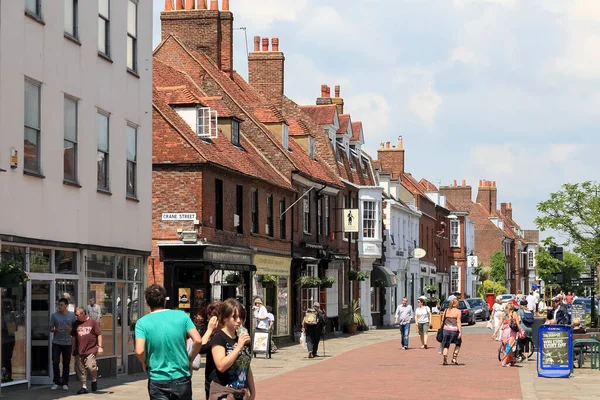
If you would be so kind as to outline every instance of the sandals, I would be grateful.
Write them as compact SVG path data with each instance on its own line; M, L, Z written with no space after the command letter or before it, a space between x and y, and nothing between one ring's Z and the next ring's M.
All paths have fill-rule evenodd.
M448 365L447 356L443 356L443 365Z
M458 365L459 365L457 361L457 358L455 357L453 357L451 362L453 363L451 364Z

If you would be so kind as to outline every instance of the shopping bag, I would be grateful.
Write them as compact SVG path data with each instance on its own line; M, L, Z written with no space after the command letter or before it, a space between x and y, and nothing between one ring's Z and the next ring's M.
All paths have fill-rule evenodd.
M486 327L491 330L493 329L493 325L491 320L488 320L487 323Z
M305 351L307 351L306 336L304 332L303 331L300 337L300 344Z
M194 358L192 368L194 371L198 371L201 367L201 356L200 354L196 354L198 355ZM188 356L191 355L193 341L192 340L188 340L188 347L187 345Z

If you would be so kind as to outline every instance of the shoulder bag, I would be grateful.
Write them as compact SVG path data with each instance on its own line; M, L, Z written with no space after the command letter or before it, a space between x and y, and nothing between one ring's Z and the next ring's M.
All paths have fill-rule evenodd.
M519 326L516 322L513 317L514 315L514 311L513 314L511 314L509 326L511 330L515 332L519 332L520 331L520 327Z
M436 336L436 340L441 343L443 339L443 330L445 322L446 316L446 311L444 311L443 318L441 325L441 326L438 330Z

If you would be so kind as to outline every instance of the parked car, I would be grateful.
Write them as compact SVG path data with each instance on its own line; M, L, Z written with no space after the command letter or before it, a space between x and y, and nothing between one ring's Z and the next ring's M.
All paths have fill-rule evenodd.
M485 321L489 320L490 316L490 311L489 306L486 301L482 298L470 298L464 300L469 304L470 308L474 311L475 317L476 319L480 319L481 321Z
M461 323L466 323L469 325L473 325L476 323L476 319L474 311L465 300L459 300L458 308L461 312ZM448 306L449 301L444 301L440 308L440 312L443 312Z
M578 298L573 301L574 306L576 304L585 304L586 310L586 314L592 313L591 312L591 299L589 298ZM597 313L600 309L600 305L597 299L595 302Z
M514 294L503 294L502 296L501 294L502 300L502 304L505 304L509 302L514 302L516 299L516 295Z

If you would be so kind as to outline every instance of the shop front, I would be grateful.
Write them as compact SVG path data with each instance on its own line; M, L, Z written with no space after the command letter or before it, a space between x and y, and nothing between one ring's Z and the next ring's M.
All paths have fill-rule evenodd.
M387 267L382 265L378 265L374 264L371 274L371 314L374 326L390 325L393 314L397 305L396 293L397 281L396 274Z
M256 267L256 274L254 277L254 293L263 299L264 305L268 308L270 307L275 317L275 327L273 331L273 336L278 337L289 336L291 323L290 290L290 276L291 258L287 257L277 256L259 253L253 256L253 263Z
M51 347L52 335L49 331L50 316L55 312L60 298L66 298L69 302L68 310L72 312L79 306L87 307L91 298L99 311L98 316L104 339L104 355L97 361L102 376L113 376L119 373L134 373L142 370L134 355L133 326L144 310L139 304L139 296L142 290L145 260L144 252L135 251L107 253L93 251L89 249L3 241L0 245L0 262L13 264L29 273L30 281L21 286L1 288L1 330L2 350L1 354L2 386L50 384L53 378L52 373ZM71 363L71 374L74 374L74 359Z
M161 260L164 264L164 286L167 292L167 308L182 310L190 316L201 333L205 332L207 321L206 308L210 302L235 298L246 308L247 313L251 313L252 299L253 295L251 282L256 268L253 263L251 249L207 244L184 244L167 242L159 244ZM249 327L251 318L247 318L245 325Z

